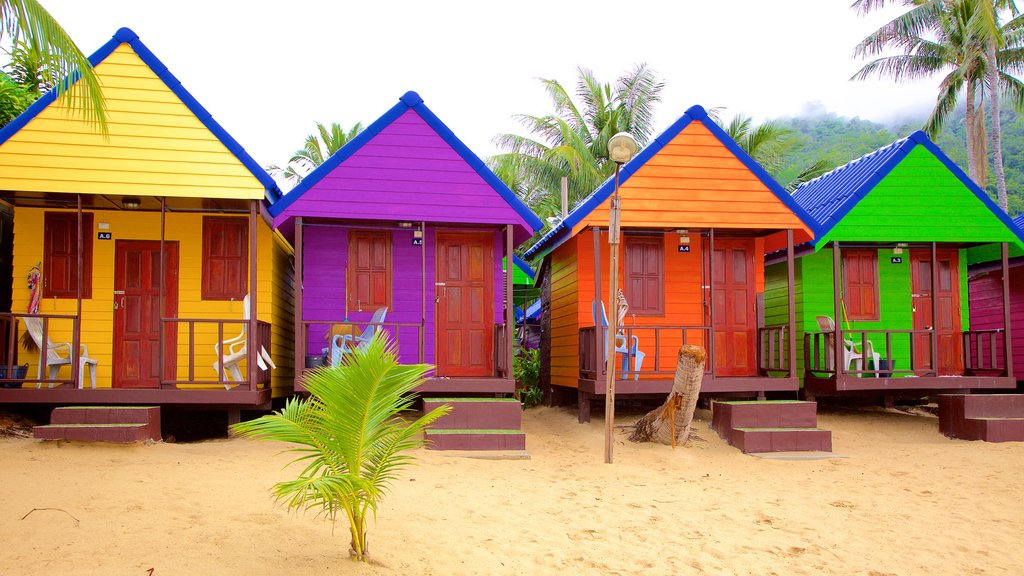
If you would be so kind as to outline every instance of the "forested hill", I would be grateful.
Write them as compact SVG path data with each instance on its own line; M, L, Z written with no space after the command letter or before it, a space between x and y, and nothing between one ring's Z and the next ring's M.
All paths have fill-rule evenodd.
M796 132L801 144L794 147L787 159L788 168L778 176L779 182L787 182L798 173L801 167L808 166L820 158L826 158L838 166L908 135L922 126L924 119L901 126L887 126L858 118L850 119L827 114L815 116L778 119L777 123ZM1024 212L1024 116L1006 107L1002 113L1004 159L1011 217ZM936 140L939 147L967 173L966 139L964 113L961 108ZM990 167L986 188L994 201L996 195L996 186L993 172Z

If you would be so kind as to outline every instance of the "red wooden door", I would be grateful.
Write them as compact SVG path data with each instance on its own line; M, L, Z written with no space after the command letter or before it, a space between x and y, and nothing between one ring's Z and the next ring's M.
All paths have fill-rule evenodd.
M158 388L160 384L159 364L161 355L159 351L160 325L159 300L160 296L159 281L160 242L151 241L117 240L115 250L113 386L117 388ZM177 292L178 247L176 242L165 242L165 317L176 316ZM173 380L175 376L175 360L176 330L169 328L165 344L164 364L166 378Z
M440 376L476 376L489 377L494 375L494 283L493 279L494 259L494 238L492 234L467 232L451 233L438 232L437 237L436 270L436 292L438 304L436 308L436 373Z
M754 244L753 239L715 239L712 267L712 282L715 349L713 358L716 376L753 376L757 374L756 363L756 291L753 254Z
M938 375L958 375L963 373L959 287L958 253L954 250L937 250L938 286L933 291L931 254L930 250L912 250L910 254L911 266L913 330L928 330L934 325L938 342ZM914 335L914 369L919 371L932 369L930 340L927 334ZM933 321L933 297L937 302L937 318Z

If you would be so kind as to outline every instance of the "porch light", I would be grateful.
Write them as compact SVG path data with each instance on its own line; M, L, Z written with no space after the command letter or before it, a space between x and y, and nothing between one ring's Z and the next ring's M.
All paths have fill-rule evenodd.
M412 228L413 224L412 222L404 221L398 223L399 228Z
M627 162L634 156L638 149L638 145L634 137L627 132L620 132L611 137L608 143L609 158L617 164L622 164Z
M139 208L141 200L137 197L122 197L122 205L124 209L129 210L134 210Z

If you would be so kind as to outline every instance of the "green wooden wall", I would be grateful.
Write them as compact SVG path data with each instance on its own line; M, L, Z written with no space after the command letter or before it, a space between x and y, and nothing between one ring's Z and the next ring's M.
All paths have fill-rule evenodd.
M937 158L927 148L918 145L834 227L822 238L816 240L819 246L831 241L888 242L1012 242L1024 248L1012 231Z

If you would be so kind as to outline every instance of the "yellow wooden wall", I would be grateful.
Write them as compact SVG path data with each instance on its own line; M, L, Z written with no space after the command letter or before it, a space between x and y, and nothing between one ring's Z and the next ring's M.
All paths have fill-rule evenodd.
M589 229L568 240L551 253L551 384L574 388L578 386L579 370L578 362L579 328L595 325L592 304L595 292L593 231ZM647 354L643 370L655 370L655 334L643 327L666 326L699 326L705 324L704 301L701 256L706 239L697 234L690 234L690 252L680 253L677 249L679 236L674 233L664 233L665 308L662 316L634 316L627 313L624 327L637 327L633 332L639 339L639 348ZM682 343L682 333L663 331L658 338L659 371L674 371L677 351ZM607 231L602 231L599 236L600 256L600 291L607 307L608 289L609 245ZM754 240L754 263L756 292L764 293L764 240L759 238ZM620 244L619 270L620 288L625 274L623 249ZM704 345L699 333L691 332L687 337L688 344Z
M129 45L123 44L94 68L102 84L108 112L109 139L75 115L68 113L63 99L56 100L0 146L0 190L167 197L263 199L266 188L186 106L174 93L135 53Z
M84 231L93 237L93 272L92 299L83 300L82 343L88 346L90 356L98 360L97 378L99 387L110 387L112 378L113 302L115 240L160 240L160 214L151 212L95 211L94 219L95 230ZM272 372L275 397L291 392L293 355L290 247L260 218L258 224L257 315L260 320L272 323L272 357L280 369ZM202 214L167 213L165 240L179 242L179 271L178 318L242 319L242 301L204 301L201 297ZM12 311L26 311L29 299L26 277L31 267L41 262L43 255L43 233L44 209L15 208L14 274ZM216 325L196 326L196 379L215 379L217 375L213 368ZM48 298L41 301L39 313L75 314L76 300ZM188 352L187 330L183 325L178 334L178 379L187 379ZM70 323L55 321L51 327L53 342L72 341ZM108 223L113 240L96 240L99 223ZM20 363L30 362L30 374L35 374L38 357L21 351ZM225 331L225 338L237 335L233 326ZM63 368L62 377L67 377L67 370Z

